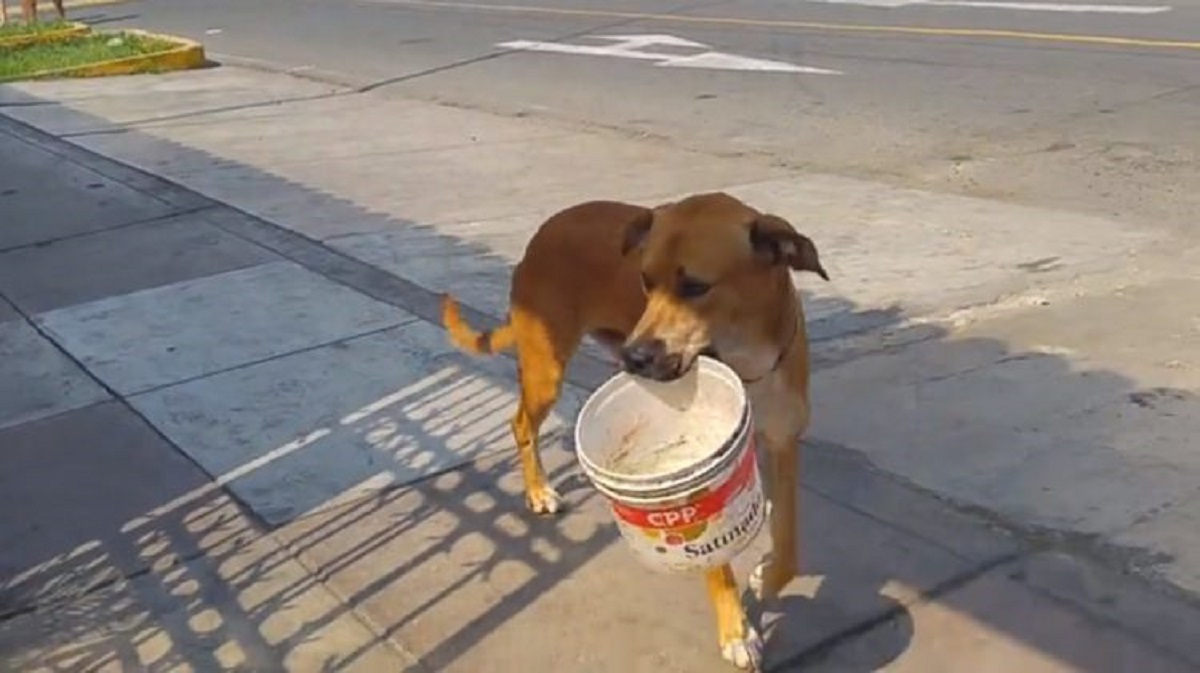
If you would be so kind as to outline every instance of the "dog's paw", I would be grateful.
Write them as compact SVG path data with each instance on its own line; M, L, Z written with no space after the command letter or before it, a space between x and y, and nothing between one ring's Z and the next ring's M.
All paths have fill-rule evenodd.
M537 514L550 515L558 513L562 507L562 498L553 487L546 485L539 489L532 491L526 493L526 504L531 511Z
M742 638L730 640L722 644L722 655L724 659L738 668L744 670L761 671L763 648L763 642L757 631L753 627L746 625L745 634Z
M796 575L795 569L784 564L776 562L773 556L767 555L753 570L748 580L749 587L758 601L765 601L774 600L782 590Z

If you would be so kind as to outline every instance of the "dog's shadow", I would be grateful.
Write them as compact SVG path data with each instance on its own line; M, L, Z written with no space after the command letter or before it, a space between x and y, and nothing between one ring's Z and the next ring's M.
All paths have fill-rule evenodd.
M914 627L910 612L900 601L884 594L882 583L863 583L860 578L839 574L835 571L825 576L810 575L797 579L784 595L772 601L760 604L748 590L743 598L751 622L760 630L765 642L763 672L778 673L786 671L861 673L880 671L907 650L913 638Z
M938 553L918 548L905 548L906 532L824 495L807 485L799 485L799 524L800 576L793 580L776 599L759 602L749 590L742 593L748 616L765 640L763 670L773 673L784 671L825 671L841 673L862 673L881 670L905 653L914 639L914 621L903 600L913 593L898 577L932 578L918 568L936 562ZM828 483L834 470L845 462L840 453L829 454L811 442L807 447L809 478ZM753 552L745 560L758 560Z

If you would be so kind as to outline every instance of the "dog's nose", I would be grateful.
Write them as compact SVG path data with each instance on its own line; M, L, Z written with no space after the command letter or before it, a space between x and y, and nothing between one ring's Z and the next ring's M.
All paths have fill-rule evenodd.
M666 349L665 343L657 338L652 340L637 341L623 348L622 357L625 368L629 371L635 373L647 371L658 360L662 357Z

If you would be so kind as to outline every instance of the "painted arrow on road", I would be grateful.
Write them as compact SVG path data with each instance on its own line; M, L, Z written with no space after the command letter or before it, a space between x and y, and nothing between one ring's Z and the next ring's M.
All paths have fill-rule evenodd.
M516 50L624 58L651 61L658 67L691 68L740 71L779 72L830 75L842 75L841 71L793 64L787 62L753 58L715 51L707 50L708 45L683 38L662 34L641 35L613 35L592 37L612 43L604 45L580 45L552 42L520 40L499 43L495 46ZM647 47L664 46L703 49L700 53L685 55L646 51Z

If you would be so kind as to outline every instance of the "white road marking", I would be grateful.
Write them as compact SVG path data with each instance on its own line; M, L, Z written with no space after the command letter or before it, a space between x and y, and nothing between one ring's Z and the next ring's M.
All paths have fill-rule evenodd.
M644 35L622 35L594 36L594 38L614 42L607 45L580 45L524 40L520 40L498 43L498 47L527 51L612 57L654 61L656 67L694 68L742 71L801 73L807 74L840 75L841 71L799 65L785 62L753 58L709 50L690 55L671 54L645 51L646 47L661 46L707 49L705 44L665 34L648 34Z
M803 0L806 2L832 4L844 4L888 8L896 8L913 6L979 8L990 9L1004 9L1022 11L1039 11L1073 13L1152 14L1172 11L1172 6L1096 4L1047 3L994 0Z
M638 34L634 35L618 35L594 36L600 39L618 41L622 42L622 47L634 49L647 46L667 46L705 48L707 45L687 39L665 34Z

